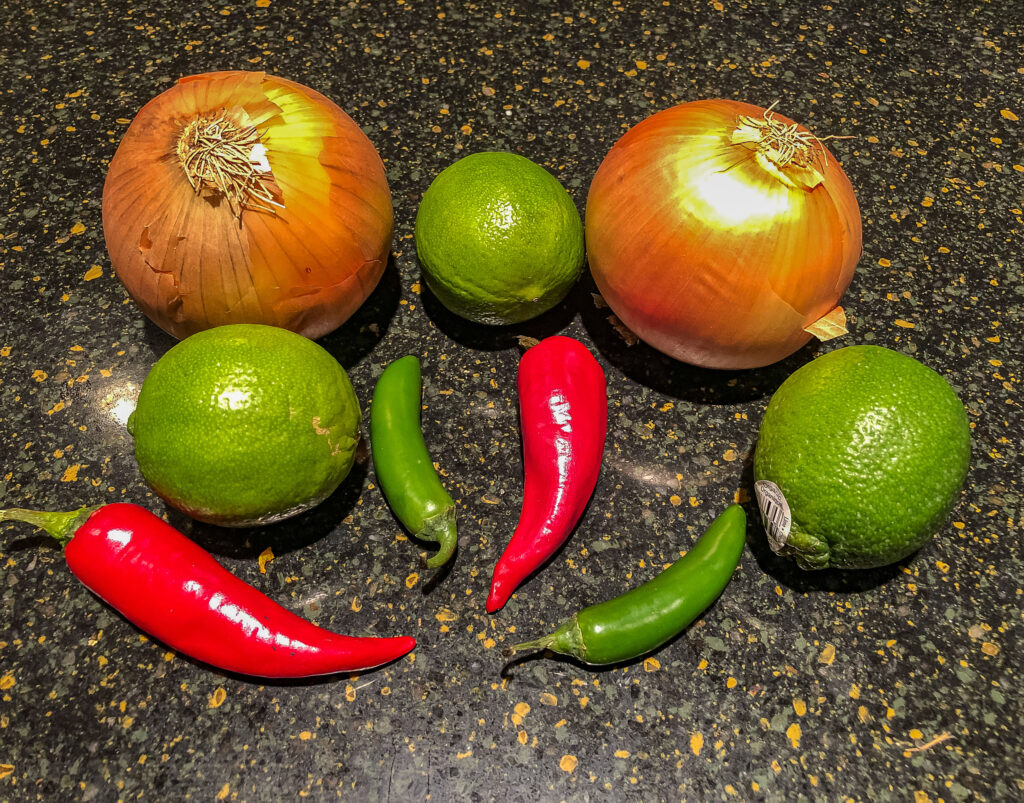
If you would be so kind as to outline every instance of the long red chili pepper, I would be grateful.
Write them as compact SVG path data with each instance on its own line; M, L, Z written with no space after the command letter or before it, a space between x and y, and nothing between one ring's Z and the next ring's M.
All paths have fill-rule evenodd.
M117 503L65 513L48 513L15 509L0 511L0 520L21 520L42 528L66 545L64 554L69 567L82 583L145 632L178 651L227 671L265 678L295 678L367 669L395 660L410 651L417 644L412 637L381 638L344 636L328 631L291 612L226 570L206 551L148 510L132 504Z
M519 585L554 554L566 540L579 519L594 489L599 473L607 426L607 392L604 372L588 349L570 337L552 336L531 347L520 360L518 380L524 463L524 496L518 525L494 570L486 608L489 613L500 609Z

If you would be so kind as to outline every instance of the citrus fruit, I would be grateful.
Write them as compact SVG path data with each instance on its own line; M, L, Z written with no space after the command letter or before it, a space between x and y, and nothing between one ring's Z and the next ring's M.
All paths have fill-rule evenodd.
M970 432L965 409L948 383L938 374L909 356L879 346L851 346L828 353L801 367L782 383L769 403L761 425L754 460L755 489L770 544L777 553L794 558L803 569L877 567L899 561L927 543L945 521L957 499L968 469Z
M478 323L501 325L521 322L545 312L562 300L581 274L584 255L582 222L573 200L554 176L525 157L508 152L482 152L462 158L439 173L424 194L415 222L415 243L425 282L437 298L452 312Z
M164 500L196 519L225 526L245 526L270 523L309 509L330 495L350 471L359 437L360 409L353 387L343 368L325 349L304 337L280 328L255 324L237 324L200 331L177 344L158 360L143 382L136 408L126 424L134 439L136 459L144 478Z

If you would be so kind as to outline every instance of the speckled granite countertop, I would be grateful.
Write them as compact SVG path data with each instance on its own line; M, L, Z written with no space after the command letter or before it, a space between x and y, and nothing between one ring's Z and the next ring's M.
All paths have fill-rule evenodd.
M4 66L0 234L0 500L3 506L73 507L84 502L134 500L168 516L245 579L316 622L343 632L416 635L415 654L376 672L305 683L261 683L212 671L147 639L71 577L56 546L22 526L0 528L0 799L23 800L537 800L1009 800L1024 796L1021 724L1020 384L1023 66L1024 10L1015 3L627 2L520 4L323 3L305 10L277 0L228 4L26 3L3 5L0 57ZM363 125L385 161L397 211L393 260L379 288L354 319L322 342L348 369L365 407L378 366L411 351L425 362L426 434L460 507L462 545L452 572L427 590L419 555L383 504L367 459L327 504L295 520L242 535L191 524L155 499L138 473L122 420L151 364L173 343L135 308L112 273L101 236L100 201L105 167L135 111L180 76L228 67L272 71L323 91ZM421 291L411 232L418 199L436 173L459 156L481 149L514 149L554 170L582 209L587 186L605 152L628 126L673 103L715 95L771 104L820 133L855 135L835 147L858 194L864 219L864 255L845 302L852 333L759 372L715 373L673 363L642 345L628 349L592 301L589 279L555 312L512 331L486 331L455 320ZM559 660L529 661L503 680L501 646L540 633L575 609L637 584L692 541L736 494L750 504L750 459L760 418L774 387L817 352L852 343L879 343L911 354L945 374L970 410L974 459L962 500L936 541L904 564L878 572L807 574L773 557L753 522L739 573L704 619L645 662L598 672ZM516 520L522 484L515 396L516 334L576 335L593 348L608 373L611 411L605 464L594 502L567 548L496 617L483 611L490 568ZM255 557L269 544L277 557L261 575Z

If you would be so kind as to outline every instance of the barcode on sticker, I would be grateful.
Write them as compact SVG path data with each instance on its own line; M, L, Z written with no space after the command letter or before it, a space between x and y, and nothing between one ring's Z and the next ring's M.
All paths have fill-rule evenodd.
M783 548L788 540L792 523L791 511L787 502L779 487L773 482L766 480L760 480L755 483L755 491L764 527L772 550L777 553Z

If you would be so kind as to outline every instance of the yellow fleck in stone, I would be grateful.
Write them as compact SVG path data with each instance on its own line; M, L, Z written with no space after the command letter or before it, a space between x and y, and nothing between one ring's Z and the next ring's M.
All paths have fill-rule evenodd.
M32 372L32 377L35 381L40 382L44 381L48 376L46 372L38 369Z
M882 267L891 267L891 261L885 258L878 259L878 264Z
M414 587L419 580L418 573L414 572L407 576L405 581L405 585L410 589Z
M658 671L661 667L661 666L657 659L652 657L647 657L644 661L643 665L644 671L649 673Z
M570 773L574 771L578 765L578 761L577 757L571 754L563 755L559 763L560 769L566 772Z
M834 662L836 649L833 643L826 643L822 651L819 656L819 662L827 665L831 665Z
M353 702L356 697L356 690L351 684L347 684L345 690L345 697L348 702Z
M694 755L699 755L702 749L704 742L704 736L698 732L696 733L692 733L690 737L690 748Z
M456 758L460 760L467 758L472 756L472 749L462 752L456 752Z
M1008 109L1003 109L999 112L1003 118L1013 121L1017 121L1018 117L1015 113Z
M852 684L849 692L849 696L853 699L859 699L860 695L860 688L858 684Z
M730 689L734 688L739 684L736 678L730 676L726 681L726 686Z
M11 688L15 685L15 678L13 673L8 673L0 677L0 690L7 690Z
M539 700L543 705L552 706L557 706L558 702L557 698L555 695L548 692L540 693Z
M894 322L896 326L903 328L915 328L915 323L901 319L896 319Z
M919 739L923 738L923 733L918 729L910 729L909 734L910 738L915 739Z
M794 710L797 715L803 717L806 713L806 704L803 700L799 699L794 699L793 704Z
M100 277L104 274L101 265L92 265L83 277L85 281L90 281Z
M620 758L628 758L631 756L628 750L620 749L614 752L615 757Z
M230 792L230 785L226 782L219 791L216 796L216 800L224 800L229 796Z
M442 608L435 616L438 621L447 622L456 621L458 618L457 614L446 608Z
M689 501L690 506L694 507L698 506L699 503L697 498L693 496L691 496L688 501Z
M679 506L682 502L681 498L677 495L673 494L669 499L670 503L674 506Z
M786 735L790 740L794 748L799 748L799 745L802 733L801 729L799 724L794 722L787 728Z
M314 735L309 731L302 731L299 735L299 739L303 741L307 741L311 739Z
M270 6L271 0L256 0L256 6L259 8L266 8Z
M531 708L529 704L525 702L518 702L514 707L515 713L521 717L524 717L530 712Z
M728 462L736 461L738 455L735 450L730 448L725 451L723 455L723 459Z
M521 744L526 745L528 740L528 733L524 730L519 730L517 733L517 739Z
M871 716L865 706L862 705L858 707L858 717L862 723L867 723L871 720Z
M76 222L72 227L70 231L72 235L79 235L85 232L86 228L82 222Z
M359 600L358 596L354 596L350 607L352 611L357 612L361 611L362 607L361 601Z
M213 708L218 708L226 701L226 691L223 687L219 687L208 697L208 707Z
M14 770L14 766L9 764L0 764L0 779L5 778L13 774Z
M990 656L996 656L999 652L999 646L991 642L983 642L981 648L982 652Z
M590 62L586 60L582 59L577 61L577 67L584 70L589 68Z
M83 468L83 464L75 464L66 468L61 478L61 482L73 482L78 480L78 472Z
M258 557L258 567L261 574L266 574L266 568L267 564L275 559L275 556L270 546L262 551Z

